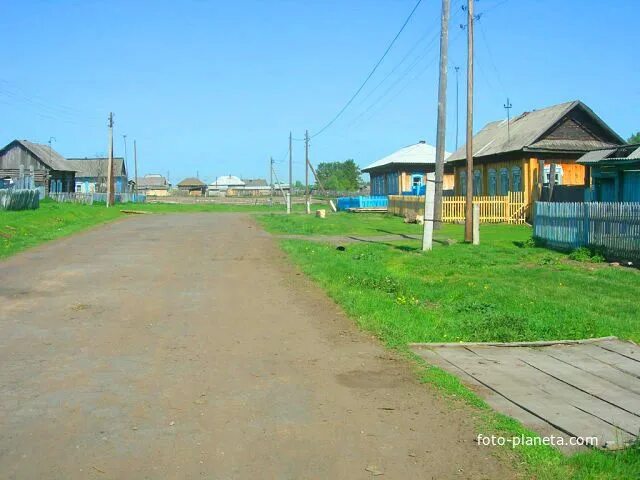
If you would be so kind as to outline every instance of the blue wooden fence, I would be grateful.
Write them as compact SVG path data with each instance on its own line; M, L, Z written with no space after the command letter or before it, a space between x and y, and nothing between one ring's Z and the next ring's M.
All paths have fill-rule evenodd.
M640 203L606 202L562 203L536 202L534 210L534 236L545 241L548 246L555 248L568 250L584 246L602 250L607 256L618 259L640 261Z
M340 211L344 211L353 208L388 208L388 196L356 196L354 197L344 197L338 198L337 205L337 209Z

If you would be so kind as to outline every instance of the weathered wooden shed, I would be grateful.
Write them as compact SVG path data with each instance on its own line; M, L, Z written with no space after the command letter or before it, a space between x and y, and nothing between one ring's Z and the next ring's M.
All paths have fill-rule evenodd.
M19 178L21 167L25 173L33 170L35 186L43 191L45 195L51 192L73 192L75 188L75 181L76 167L48 145L39 144L24 140L14 140L0 150L0 179L15 179Z
M203 196L206 190L207 185L199 179L194 177L190 177L183 180L177 184L179 190L188 192L189 195L194 196Z

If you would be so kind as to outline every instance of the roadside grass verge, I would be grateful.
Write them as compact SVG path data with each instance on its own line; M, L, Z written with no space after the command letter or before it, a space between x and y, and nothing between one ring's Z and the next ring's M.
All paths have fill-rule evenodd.
M313 215L256 215L257 220L269 233L278 234L321 235L368 235L407 234L420 234L423 226L414 224L405 224L401 218L389 214L379 213L350 213L344 212L332 213L328 212L325 219L318 218Z
M372 332L390 347L397 349L418 363L421 380L434 385L451 398L463 400L480 413L479 431L485 435L536 436L516 421L495 412L454 376L436 367L427 364L408 350L407 342L514 341L572 339L614 335L640 342L640 311L634 299L640 295L640 272L608 265L573 262L564 254L532 246L529 227L501 225L484 225L481 230L482 245L476 247L461 243L445 246L436 242L433 252L423 254L417 241L349 244L343 252L329 245L301 240L281 240L282 247L299 267L325 289L362 328ZM522 468L530 477L542 479L640 479L640 449L632 448L618 453L589 451L566 457L550 446L524 446L515 449ZM436 235L460 240L463 232L460 226L450 226Z
M97 205L91 206L63 203L59 203L46 199L40 202L40 208L34 210L12 211L0 211L0 258L4 258L23 250L57 238L65 236L113 220L122 216L119 208L101 208Z

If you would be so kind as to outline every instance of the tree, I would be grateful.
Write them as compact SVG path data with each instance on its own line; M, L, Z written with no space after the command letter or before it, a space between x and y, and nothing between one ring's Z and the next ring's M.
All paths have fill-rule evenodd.
M640 131L634 133L627 139L627 143L632 144L636 144L640 143Z
M355 191L359 189L361 171L353 159L349 159L343 162L324 162L319 164L316 171L319 179L325 189L333 191Z

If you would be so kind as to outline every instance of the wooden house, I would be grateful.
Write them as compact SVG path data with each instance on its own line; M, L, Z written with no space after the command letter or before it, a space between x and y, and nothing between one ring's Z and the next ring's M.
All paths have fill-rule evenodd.
M524 204L529 204L538 197L542 184L549 183L552 163L555 165L555 185L585 186L588 182L588 175L584 165L576 163L578 159L590 150L616 147L626 142L581 101L571 101L542 109L522 113L508 122L504 120L489 123L473 137L473 154L474 160L473 183L474 195L505 195L509 192L524 192ZM464 145L449 157L448 162L454 169L456 195L466 194L466 149Z
M170 185L167 178L159 174L147 174L142 177L137 177L137 184L135 188L137 192L145 194L149 196L166 196L170 195Z
M191 196L203 196L206 191L207 185L199 179L194 177L188 177L177 184L178 190L186 192Z
M21 170L25 172L33 171L35 187L41 190L43 194L63 192L75 192L75 176L76 172L74 164L66 159L48 145L39 144L24 140L14 140L0 150L0 178L10 183L9 179L17 179Z
M101 157L89 158L68 158L68 162L73 162L73 165L76 170L75 181L75 192L88 193L98 192L103 193L107 191L108 168L108 158ZM126 167L123 157L113 157L113 168L115 193L122 193L127 191L128 187L128 181Z
M596 150L582 156L577 163L584 166L590 174L591 181L590 200L600 202L640 202L640 144L624 145L616 148Z
M426 174L435 171L436 148L421 140L416 144L405 147L363 168L362 172L370 174L371 195L397 195L404 194L415 195L424 194L424 186L426 182ZM445 175L443 181L443 190L453 189L453 168L445 164ZM450 154L445 153L445 159Z

